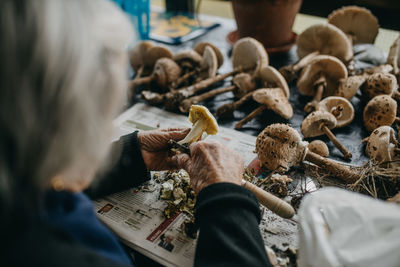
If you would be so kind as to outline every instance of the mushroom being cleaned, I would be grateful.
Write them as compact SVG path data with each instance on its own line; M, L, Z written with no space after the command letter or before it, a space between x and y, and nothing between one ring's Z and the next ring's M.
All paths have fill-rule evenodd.
M220 94L232 91L236 98L240 98L256 88L256 84L254 80L250 74L246 73L238 73L232 80L232 85L227 87L220 88L211 90L211 91L195 96L189 98L182 101L179 107L180 111L185 113L189 111L191 105L201 102Z
M400 100L400 94L398 90L397 80L395 76L389 73L375 73L370 75L367 80L365 86L362 87L362 93L367 96L368 99L371 99L376 96L381 95L387 95L391 96L395 99Z
M377 19L368 9L356 6L346 6L339 9L333 11L328 17L328 23L334 25L343 31L348 37L352 42L353 46L355 44L369 43L373 44L378 33L379 29L379 24Z
M370 100L364 109L363 116L364 126L366 127L367 131L371 132L377 128L381 126L387 125L388 126L392 125L395 121L400 123L400 118L396 117L397 109L397 102L392 98L388 95L379 95Z
M379 164L385 162L389 162L393 160L395 156L395 150L398 144L398 143L395 137L394 131L391 127L387 126L381 126L373 131L369 137L364 139L363 142L367 142L366 149L365 151L367 155L375 164Z
M353 58L353 51L351 42L344 33L340 29L335 26L331 24L318 24L311 26L301 33L297 38L296 45L297 43L297 53L300 59L311 53L318 51L322 55L330 55L339 58L342 62L347 63Z
M311 63L304 68L303 69L297 82L297 86L301 94L311 96L315 96L311 102L307 103L304 109L306 112L310 112L314 110L319 101L321 101L322 97L330 96L338 94L339 83L341 79L347 79L347 70L342 62L333 56L321 55L314 58Z
M354 118L354 109L351 103L346 99L342 97L333 96L323 99L316 107L316 111L320 110L328 112L335 116L336 120L337 120L336 127L337 128L345 127L346 126L352 122Z
M320 136L325 134L340 151L344 156L346 158L351 158L352 154L348 150L335 136L330 129L336 128L337 121L334 115L329 112L318 110L320 111L315 111L309 114L303 121L301 125L301 131L304 137L306 138Z
M304 161L308 161L331 173L333 175L341 179L347 183L353 183L359 178L359 174L348 167L336 162L323 157L308 150L307 148L308 142L302 141L298 132L286 124L271 124L262 131L257 137L255 150L262 165L272 171L285 172L289 170L291 166L298 166Z
M308 144L308 149L312 152L317 154L323 157L329 157L329 150L327 146L323 141L319 140L314 140Z

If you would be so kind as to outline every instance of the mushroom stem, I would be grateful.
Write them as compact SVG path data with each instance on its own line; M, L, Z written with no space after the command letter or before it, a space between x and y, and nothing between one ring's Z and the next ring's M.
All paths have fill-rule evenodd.
M317 89L314 96L313 100L306 104L304 111L308 113L313 112L311 111L315 110L316 105L321 101L325 87L326 87L326 81L324 76L320 76L322 77L316 81L315 85L317 85Z
M246 102L251 99L252 99L253 92L250 92L238 100L232 103L229 103L225 104L217 109L216 114L217 117L225 117L232 114L234 110L238 109L241 106Z
M205 122L203 120L199 120L195 122L195 123L188 134L187 134L185 138L177 142L179 145L188 144L189 144L198 140L201 138L204 130L202 129L204 128L202 124Z
M254 110L249 114L237 123L236 123L234 127L235 129L239 129L243 127L243 125L250 121L259 114L267 108L265 105L261 105L256 109Z
M191 105L196 104L200 102L215 96L221 94L232 91L236 88L235 84L230 86L221 88L218 88L202 94L188 98L181 102L179 108L181 112L185 113L189 112Z
M288 83L292 81L296 78L297 72L306 66L315 56L319 55L319 51L314 51L301 59L296 63L292 65L285 66L279 69L279 71Z
M139 79L135 79L130 82L129 86L131 90L136 90L137 87L143 84L147 84L152 82L155 78L155 76L154 75L150 75L150 76L138 78Z
M332 142L340 151L344 156L347 159L352 158L352 154L348 150L336 137L326 125L323 124L320 126L323 131Z
M324 169L328 171L333 174L333 175L350 184L356 182L359 178L359 174L355 171L350 169L350 168L329 159L323 157L317 154L310 151L307 151L306 155L305 156L305 160L315 164L322 169Z

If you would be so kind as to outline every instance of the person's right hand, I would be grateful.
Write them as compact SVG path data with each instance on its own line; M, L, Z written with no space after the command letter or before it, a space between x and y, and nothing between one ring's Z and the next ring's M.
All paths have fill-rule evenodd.
M186 170L191 178L191 184L193 189L197 194L204 188L211 184L225 182L233 183L241 185L242 176L244 171L244 164L243 160L239 154L217 142L211 142L199 141L190 145L190 150L191 156L184 154L179 154L173 157L178 167Z

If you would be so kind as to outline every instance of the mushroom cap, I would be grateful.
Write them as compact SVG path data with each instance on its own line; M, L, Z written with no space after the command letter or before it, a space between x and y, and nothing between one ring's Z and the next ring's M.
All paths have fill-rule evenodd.
M362 92L370 99L378 95L389 95L391 96L397 89L397 81L396 77L392 74L388 73L375 73L371 75L370 75L367 80L365 86L361 89L363 89Z
M353 51L352 47L351 42L347 37L340 29L335 26L331 24L317 24L308 28L299 35L297 39L297 53L300 59L311 53L318 50L321 54L334 56L338 58L343 62L347 62L351 60L353 56Z
M333 114L335 117L337 121L336 128L338 128L346 126L352 122L354 118L354 109L351 103L346 99L342 97L332 96L331 96L324 99L317 104L316 109L316 110L320 110L328 112ZM342 108L341 112L336 116L333 112L339 106Z
M368 9L356 6L347 6L336 10L331 13L328 17L328 23L332 24L339 28L346 34L351 35L353 44L370 43L374 43L374 42L379 30L379 26L377 18L371 13Z
M307 143L302 141L298 132L291 127L285 124L280 124L272 124L265 128L257 137L255 150L262 165L272 171L285 172L292 166L303 160L305 149Z
M367 139L368 140L365 151L367 156L375 163L378 164L384 162L391 161L394 157L394 153L395 155L394 149L398 144L395 137L394 131L391 127L387 126L381 126L374 130L371 134Z
M193 124L194 124L199 120L203 120L205 121L207 126L205 129L206 133L210 135L214 135L218 133L218 126L217 122L215 118L205 106L199 105L192 105L189 112L189 121Z
M257 76L261 81L263 87L271 88L272 87L276 87L281 88L281 89L286 97L287 98L289 98L290 94L289 87L285 79L280 72L273 67L271 66L264 66L258 71Z
M358 90L365 82L368 77L368 75L353 75L355 76L350 76L345 79L342 79L339 84L339 86L335 95L342 97L343 97L349 100L356 94Z
M210 46L206 46L204 51L202 60L200 64L202 69L208 70L206 72L202 72L203 79L204 78L208 78L216 76L217 70L218 68L217 57L214 51Z
M257 102L261 104L265 105L283 118L289 120L293 115L293 110L291 105L285 95L282 89L278 88L262 88L254 91L252 95L253 99Z
M269 62L269 58L267 53L264 47L260 42L253 38L249 37L245 37L238 40L235 44L233 48L232 57L232 64L235 69L241 67L248 69L252 69L256 73L261 67L268 66Z
M195 66L199 65L202 60L202 56L200 54L193 50L189 49L189 50L182 51L177 53L173 56L173 60L179 64L179 62L184 61L188 61L192 62Z
M144 64L146 67L151 68L154 66L158 59L163 58L167 58L171 59L173 58L173 54L170 49L160 46L154 46L152 47L151 47L147 50L145 55L143 59Z
M308 65L302 70L299 78L297 82L297 86L301 94L310 96L314 96L316 91L315 83L323 74L326 80L326 87L323 94L324 97L334 95L338 92L339 84L341 79L346 79L348 75L347 69L345 65L338 59L332 56L324 55L319 55L314 58L309 65Z
M256 84L254 80L250 74L246 73L239 73L233 77L232 82L235 86L235 88L233 92L236 98L241 98L248 93L253 90L256 89Z
M331 113L324 111L319 110L311 113L304 119L301 125L301 131L304 137L306 138L320 136L325 134L321 126L324 125L331 129L335 128L336 126L337 121L335 117Z
M154 46L151 42L147 41L141 41L143 42L139 42L135 45L129 50L129 55L130 63L134 71L136 72L138 71L140 67L144 65L144 58L146 54L147 50Z
M308 148L310 151L315 153L323 157L328 157L329 155L329 151L328 147L323 141L319 140L315 140L311 142L310 142L308 146Z
M179 77L181 73L181 69L180 68L176 63L176 62L169 58L161 58L159 59L158 59L154 67L153 75L155 75L157 80L157 84L162 87L167 87L169 83L173 82L175 80Z
M224 57L221 51L217 47L210 43L206 42L199 42L194 46L193 50L197 52L198 54L203 55L206 46L210 46L214 51L217 57L218 63L218 68L223 65L224 61Z
M377 128L381 126L387 125L388 126L392 125L396 117L397 107L397 103L391 96L387 95L380 95L371 99L368 103L364 109L363 116L364 125L369 132L370 132Z

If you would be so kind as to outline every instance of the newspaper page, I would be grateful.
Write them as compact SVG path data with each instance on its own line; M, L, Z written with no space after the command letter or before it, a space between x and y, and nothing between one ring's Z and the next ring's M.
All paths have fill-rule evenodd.
M117 193L93 202L98 216L109 228L113 230L125 244L146 256L166 266L193 266L196 240L188 237L182 230L182 225L188 215L180 212L167 220L163 214L163 210L167 207L167 202L159 198L161 185L153 179L144 186ZM121 115L114 121L117 131L115 137L116 141L121 136L137 130L149 130L159 128L182 127L190 127L191 125L186 116L176 114L140 103L135 105ZM285 245L297 245L297 225L292 221L283 219L264 208L263 217L260 227L266 246L275 246L285 250ZM207 137L207 140L214 140L222 143L240 153L245 162L246 166L257 156L253 153L256 137L230 129L221 127L217 135Z

